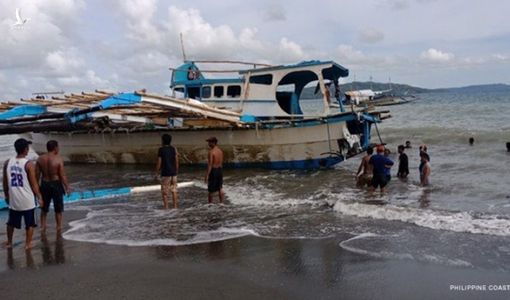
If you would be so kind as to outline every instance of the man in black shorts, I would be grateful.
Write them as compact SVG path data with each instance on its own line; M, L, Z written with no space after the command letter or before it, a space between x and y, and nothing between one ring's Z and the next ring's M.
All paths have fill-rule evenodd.
M57 231L60 232L62 228L62 215L64 208L63 198L65 194L70 192L70 188L68 182L64 169L64 163L59 154L59 149L58 142L54 140L47 141L47 153L40 156L37 161L37 174L41 174L41 192L44 203L42 207L41 220L41 230L44 232L46 228L46 223L47 215L51 201L53 201Z
M373 166L373 170L372 187L374 192L378 186L380 189L381 193L383 193L385 187L389 181L388 174L389 174L389 170L394 163L390 159L383 155L385 149L383 145L378 145L376 149L377 153L370 158L369 163Z
M224 193L222 187L223 183L222 166L224 157L221 149L217 145L217 141L216 137L211 137L206 140L208 143L209 150L208 155L208 164L207 173L205 177L205 181L208 185L208 203L212 203L213 192L219 192L219 200L221 204L224 200Z
M9 207L9 215L7 223L7 241L5 245L8 249L13 247L13 238L14 228L21 229L21 219L24 218L26 232L25 245L25 249L28 250L32 248L32 238L34 229L37 225L35 219L35 198L42 206L42 201L36 177L36 172L34 164L25 157L28 155L30 142L20 137L14 144L17 156L6 161L3 168L3 188L5 200Z

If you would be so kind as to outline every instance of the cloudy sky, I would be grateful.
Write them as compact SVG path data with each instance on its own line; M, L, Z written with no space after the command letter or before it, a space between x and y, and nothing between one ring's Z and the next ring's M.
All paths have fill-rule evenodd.
M132 91L143 88L159 93L167 93L170 75L168 68L177 66L183 61L178 34L183 33L187 57L195 59L227 59L284 64L314 59L333 60L350 69L350 76L344 82L354 80L368 81L371 76L374 81L405 83L427 88L459 86L488 83L510 83L510 0L343 0L306 1L260 0L221 0L217 1L195 0L180 1L152 0L0 0L0 99L4 100L29 97L32 92L55 91L63 90L67 92L91 91L98 88L119 91ZM16 8L20 8L22 17L30 19L23 29L13 28Z

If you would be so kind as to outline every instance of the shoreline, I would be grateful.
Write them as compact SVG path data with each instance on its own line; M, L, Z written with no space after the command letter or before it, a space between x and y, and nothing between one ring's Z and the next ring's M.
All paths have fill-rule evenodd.
M10 251L0 248L0 291L3 299L31 299L38 298L69 299L94 297L101 299L121 298L126 299L150 299L158 297L184 299L336 299L340 298L357 299L373 298L377 295L377 299L446 297L453 298L487 298L502 299L508 297L509 291L451 290L451 286L474 284L507 284L508 273L471 268L446 266L407 260L397 260L374 258L341 249L337 244L353 236L341 236L316 240L268 239L251 236L222 241L184 246L118 246L56 239L53 216L50 212L46 240L42 239L39 230L34 235L34 248L26 253L19 244ZM86 211L65 211L65 230L69 230L69 222L86 217ZM15 241L23 240L24 231L16 230Z

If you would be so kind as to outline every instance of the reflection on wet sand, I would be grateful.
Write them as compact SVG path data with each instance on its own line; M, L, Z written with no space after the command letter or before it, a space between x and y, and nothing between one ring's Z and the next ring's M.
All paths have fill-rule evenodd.
M287 273L298 275L305 272L306 268L303 262L302 253L302 240L278 240L277 244L278 252L278 257L281 268Z
M61 234L59 233L56 234L54 253L54 257L51 249L51 244L47 238L47 234L43 233L41 235L41 251L43 263L48 265L57 264L65 264L65 255L63 239Z
M13 250L14 249L11 248L7 249L7 265L9 269L13 270L20 267L22 266L17 266L13 256ZM25 265L27 268L34 269L35 267L34 259L31 250L25 250Z

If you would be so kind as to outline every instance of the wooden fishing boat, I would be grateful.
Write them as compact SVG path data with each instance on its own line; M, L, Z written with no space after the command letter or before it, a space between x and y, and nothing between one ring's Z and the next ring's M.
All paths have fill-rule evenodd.
M332 166L351 156L361 152L370 145L371 126L385 117L379 112L358 108L347 109L327 92L325 80L337 82L339 78L348 75L348 70L333 62L310 61L291 65L257 67L239 72L239 78L206 78L194 62L187 62L174 70L171 84L172 96L155 95L142 90L131 93L116 93L97 90L91 93L74 94L46 99L30 99L15 103L9 102L0 104L0 134L20 134L33 141L33 148L39 153L45 152L46 142L51 139L59 141L61 153L65 160L73 162L102 163L154 163L163 132L173 136L172 144L177 147L182 164L205 164L207 160L207 145L205 141L209 136L215 136L225 154L225 165L239 167L260 167L276 169L309 169ZM315 99L302 99L305 88L316 86ZM303 109L302 101L316 101L318 109L312 111Z

